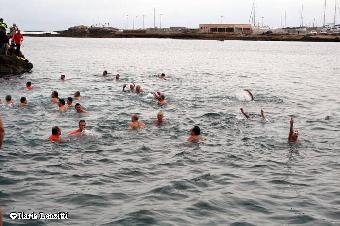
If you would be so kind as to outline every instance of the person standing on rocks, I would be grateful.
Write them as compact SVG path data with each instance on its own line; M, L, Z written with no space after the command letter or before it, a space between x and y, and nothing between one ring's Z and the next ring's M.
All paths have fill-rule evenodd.
M10 31L9 36L12 37L14 36L18 29L17 25L15 24L14 23L12 27L10 27Z
M15 50L16 55L21 55L20 48L22 43L24 39L23 40L23 36L20 31L21 30L17 30L17 32L13 35L12 39L16 47L16 52Z
M0 18L0 30L5 31L5 33L7 28L8 28L7 24L3 22L3 18Z
M9 43L9 39L6 33L6 31L1 29L0 32L0 55L7 55L7 47Z

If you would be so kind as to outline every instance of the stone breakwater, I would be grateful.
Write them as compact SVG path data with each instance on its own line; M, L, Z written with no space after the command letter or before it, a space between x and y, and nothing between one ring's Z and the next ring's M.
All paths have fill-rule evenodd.
M320 35L298 34L252 34L248 35L244 34L218 34L200 33L195 30L191 30L184 32L160 32L156 30L151 31L141 30L136 30L120 31L114 28L101 28L95 27L77 26L64 31L60 31L55 34L48 33L40 34L26 34L26 36L41 37L63 37L86 38L160 38L183 39L212 40L235 40L258 41L293 41L316 42L340 42L340 35Z

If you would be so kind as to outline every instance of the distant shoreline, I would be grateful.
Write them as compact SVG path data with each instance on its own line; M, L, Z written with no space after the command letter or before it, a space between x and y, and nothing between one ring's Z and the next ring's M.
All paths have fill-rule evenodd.
M53 34L49 33L39 34L24 34L24 36L31 37L58 37L81 38L157 38L172 39L195 40L218 40L222 41L227 40L232 40L255 41L285 41L308 42L340 42L340 35L308 35L286 34L274 34L264 35L260 34L256 35L255 34L249 35L240 35L236 34L232 35L214 34L196 33L127 33L119 32L121 33L107 34L103 35L99 34L83 35L75 33L76 34Z

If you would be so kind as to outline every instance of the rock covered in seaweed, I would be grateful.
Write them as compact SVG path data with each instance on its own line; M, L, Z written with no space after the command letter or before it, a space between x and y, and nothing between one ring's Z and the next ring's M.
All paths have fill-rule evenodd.
M31 71L33 67L33 64L31 63L26 59L15 56L16 55L10 56L4 55L0 55L0 77L6 76L9 75L19 75Z

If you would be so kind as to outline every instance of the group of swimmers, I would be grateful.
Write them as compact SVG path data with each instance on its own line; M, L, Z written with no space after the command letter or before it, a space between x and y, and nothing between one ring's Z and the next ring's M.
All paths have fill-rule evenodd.
M13 100L11 95L7 95L5 98L5 104L8 106L13 107L15 104L14 100ZM20 100L20 107L24 107L28 106L28 102L26 97L21 97ZM33 87L31 82L27 82L26 85L26 90L29 91L33 90ZM2 104L2 100L0 98L0 104Z
M51 95L51 102L58 105L60 112L65 112L71 108L75 107L74 108L77 113L88 114L85 107L84 107L79 103L74 104L74 100L79 101L81 98L80 91L75 92L73 97L68 97L67 99L59 98L59 95L57 91L53 91ZM199 126L194 126L190 131L190 135L187 141L192 142L198 142L203 140L201 134L201 130ZM146 128L146 124L140 121L138 115L135 114L131 116L131 121L128 126L132 129L141 129ZM297 142L300 133L296 130L294 130L294 120L292 117L290 120L290 126L288 138L289 142L293 143ZM57 126L52 127L52 133L48 140L54 142L58 142L67 141L67 139L62 139L61 134L61 129ZM139 85L132 83L128 85L126 83L123 87L123 92L133 92L137 94L144 93L144 89ZM80 120L78 124L79 128L69 133L70 136L78 136L83 134L86 130L86 124L85 120ZM154 98L158 101L158 105L163 106L167 104L167 101L164 94L158 91L153 93ZM154 120L154 125L161 126L166 124L164 113L163 111L159 111L156 120ZM0 148L1 148L3 141L5 131L4 130L3 121L0 114ZM11 95L7 95L5 99L5 103L9 106L14 106L14 102L12 99ZM28 106L28 102L26 97L20 97L20 107L24 107ZM26 91L32 91L33 87L31 82L26 82ZM247 120L251 118L249 114L245 112L243 108L239 108L241 112ZM262 108L260 114L263 121L267 121L263 109ZM249 95L252 101L254 101L254 96L250 90L245 90ZM163 80L167 80L167 79L164 73L159 76L159 78ZM61 74L60 78L63 82L67 76ZM107 76L111 73L104 71L102 76ZM120 80L120 75L118 74L115 76L116 80ZM0 103L2 103L1 98Z

